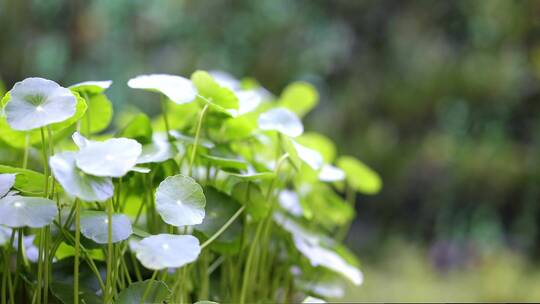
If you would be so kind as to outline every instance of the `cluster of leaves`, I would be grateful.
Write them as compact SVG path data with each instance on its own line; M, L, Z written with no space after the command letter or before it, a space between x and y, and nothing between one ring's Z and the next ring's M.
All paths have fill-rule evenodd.
M65 88L52 81L39 78L28 78L16 84L1 100L0 139L21 154L21 164L0 165L0 235L2 275L1 303L25 301L35 303L137 303L215 301L242 303L275 301L282 302L340 297L343 292L341 279L360 285L363 279L357 259L341 243L353 219L356 193L372 194L380 191L381 181L377 174L350 155L337 158L334 144L321 134L305 133L300 119L318 103L317 91L307 83L292 83L277 98L251 79L238 80L223 72L196 71L189 80L179 76L158 74L137 76L128 82L128 87L159 93L163 114L153 119L140 112L123 114L126 125L111 132L112 105L104 93L112 81L88 81ZM42 173L28 169L28 159L41 152Z

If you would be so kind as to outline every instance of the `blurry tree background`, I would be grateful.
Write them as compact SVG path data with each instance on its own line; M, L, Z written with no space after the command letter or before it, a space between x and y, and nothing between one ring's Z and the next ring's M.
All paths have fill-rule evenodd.
M308 0L291 1L287 0L114 0L0 0L0 76L8 88L25 77L38 76L53 79L64 85L82 81L111 79L116 83L108 92L117 110L131 103L152 114L157 111L157 104L127 88L126 80L138 74L160 72L189 76L195 69L225 70L236 76L252 76L276 95L290 81L305 80L314 84L322 95L319 107L307 117L308 127L334 138L341 153L357 156L381 174L385 187L379 195L359 198L357 208L359 218L348 240L368 266L384 257L378 253L396 238L422 248L420 252L436 271L443 272L477 263L494 251L508 250L533 264L540 258L540 17L540 2L501 0L472 1Z

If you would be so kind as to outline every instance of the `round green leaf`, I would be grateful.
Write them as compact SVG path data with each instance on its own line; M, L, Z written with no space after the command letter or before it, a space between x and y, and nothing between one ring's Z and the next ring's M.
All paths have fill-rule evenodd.
M258 125L261 130L276 131L281 133L287 136L293 137L297 137L303 133L303 126L299 118L292 112L284 108L276 108L260 114L258 121Z
M112 120L113 114L113 107L111 102L106 95L102 94L92 95L87 101L88 103L88 109L85 116L80 120L81 129L86 132L95 133L101 132L107 128ZM87 126L91 126L88 131Z
M57 207L55 202L49 199L34 197L24 197L16 195L0 198L0 224L13 228L22 227L40 228L51 223L57 214Z
M135 140L141 143L152 143L152 137L153 133L151 123L149 117L143 113L139 113L132 118L129 122L118 134L118 136L123 137L130 138Z
M108 243L108 213L101 211L84 211L81 215L81 233L86 237L94 241L99 244L104 244ZM112 214L112 242L115 243L127 239L132 233L132 226L128 217L123 214Z
M382 181L378 174L366 165L357 159L353 157L349 156L341 156L337 161L337 165L345 172L347 181L351 187L353 187L357 191L367 194L375 194L379 192L382 186Z
M141 145L135 140L124 138L113 138L102 142L90 142L76 154L76 166L86 173L95 176L110 177L122 177L135 166L142 151Z
M140 241L130 241L130 249L135 252L137 258L145 268L155 270L159 270L167 268L178 268L194 261L198 258L201 250L199 240L191 235L158 234L145 238Z
M171 296L171 292L167 286L163 281L150 280L146 280L142 282L137 282L130 285L119 293L116 303L121 304L126 304L143 303L147 304L154 303L162 303L167 302L170 296ZM144 301L145 302L141 302L145 291L147 291L146 297Z
M199 95L204 96L203 101L207 102L221 110L238 109L238 99L234 92L228 88L221 85L213 79L211 75L204 71L197 71L192 74L191 79L193 83L197 89Z
M128 86L132 88L153 91L162 93L175 103L179 104L188 103L194 101L197 93L194 86L190 80L180 76L163 74L152 74L150 75L141 75L131 79L128 82Z
M319 96L315 88L310 84L306 82L296 82L287 86L283 92L278 103L279 103L279 106L287 108L298 115L300 117L302 117L310 111L318 104Z
M114 187L111 178L107 177L97 177L86 174L76 166L76 152L62 152L51 157L49 161L53 174L58 182L62 185L63 189L69 194L88 202L98 201L99 202L104 201L112 197L114 191Z
M156 191L156 209L164 221L169 224L175 226L182 226L201 224L205 215L205 210L206 200L202 188L193 178L180 174L166 178L161 182Z
M62 87L53 81L40 78L27 78L20 82L16 83L10 93L10 99L5 107L6 119L11 128L20 131L27 131L49 125L53 123L61 122L75 115L77 100L70 90Z

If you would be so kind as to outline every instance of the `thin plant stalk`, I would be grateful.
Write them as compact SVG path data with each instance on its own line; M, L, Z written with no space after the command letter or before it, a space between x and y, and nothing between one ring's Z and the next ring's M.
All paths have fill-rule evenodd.
M217 231L207 240L201 245L201 250L203 249L210 244L216 239L234 222L241 214L245 209L245 205L244 205L236 211L234 215Z
M170 142L173 139L170 133L170 126L167 115L167 100L165 96L163 95L161 95L160 99L162 114L166 131L167 137Z
M108 231L107 254L107 271L106 290L104 294L105 302L108 303L112 302L113 286L113 281L112 283L113 275L113 254L112 231L112 215L113 211L112 200L107 200L107 217Z
M209 107L209 104L205 104L205 105L201 111L199 117L196 130L195 137L191 153L189 165L189 171L188 175L192 177L192 170L196 154L196 153L200 138L200 134L202 126L203 121L206 113Z
M77 198L75 201L76 206L75 215L75 249L74 272L74 304L79 304L79 268L80 246L80 202Z

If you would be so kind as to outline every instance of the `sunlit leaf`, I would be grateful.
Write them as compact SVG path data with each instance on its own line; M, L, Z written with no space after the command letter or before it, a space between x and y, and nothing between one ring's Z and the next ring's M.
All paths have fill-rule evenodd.
M81 169L85 173L96 176L109 177L122 177L135 166L142 151L141 145L135 140L124 138L115 138L100 142L92 142L84 147L77 153L75 158L77 167Z
M111 86L113 82L110 80L107 80L103 81L86 81L75 84L69 86L69 89L76 91L80 93L85 93L91 95L98 94L102 93Z
M130 240L130 249L135 252L137 258L145 268L155 270L159 270L167 268L178 268L184 265L195 261L199 255L201 249L198 239L190 235L158 234L145 238L140 241Z
M260 114L258 121L258 125L261 130L276 131L281 133L287 136L293 137L297 137L303 133L303 126L301 122L297 116L292 112L284 108L276 108Z
M282 93L279 100L279 105L288 109L295 113L300 117L302 117L310 111L316 106L318 102L319 96L315 88L311 84L304 82L296 82L287 86Z
M41 78L28 78L20 82L16 83L10 92L10 98L5 108L6 119L11 128L20 131L27 131L63 121L73 116L76 111L77 100L70 90L62 87L53 81Z
M179 104L188 103L194 101L197 93L194 86L190 80L180 76L163 74L152 74L150 75L141 75L131 79L128 82L128 86L132 88L158 92L162 93L175 103Z
M222 110L233 109L238 109L238 105L239 101L233 91L226 87L222 86L213 79L211 75L204 71L197 71L192 74L191 79L198 91L199 95L204 96L203 101L207 102L216 107Z
M53 174L58 182L59 182L67 193L73 196L89 202L96 201L100 202L111 198L114 192L114 187L111 178L107 177L102 177L92 176L85 173L76 166L76 152L62 152L51 157L49 161Z
M18 131L11 128L8 123L5 116L0 115L0 139L10 146L20 148L24 148L27 144L32 145L41 141L41 133L39 129L28 131ZM77 100L75 114L69 118L63 121L51 124L47 127L52 130L53 136L56 135L61 131L75 124L78 120L82 118L87 109L87 105L84 99L80 97L78 93L73 92L73 94ZM9 96L9 93L5 94Z
M307 164L314 170L318 170L322 167L323 163L323 158L321 154L315 150L306 147L293 141L293 144L297 152L298 157Z
M25 197L16 195L0 198L0 224L13 228L22 227L40 228L51 223L56 215L58 210L55 202L49 199L34 197Z
M357 191L367 194L375 194L379 192L382 186L382 181L378 174L366 165L357 159L353 157L349 156L341 156L337 161L337 165L344 171L346 175L346 179L349 185Z
M88 105L88 109L85 116L80 120L81 129L86 132L95 133L101 132L107 128L112 120L113 114L113 107L111 101L103 94L99 94L88 97L90 98L87 101ZM88 125L90 127L88 130Z
M318 176L321 181L330 182L332 182L341 181L345 179L345 172L341 169L331 165L327 164L323 165L320 171Z
M152 142L152 137L153 133L151 123L149 117L143 113L139 113L133 117L125 127L118 132L118 136L123 137L130 138L144 144Z
M156 209L164 221L169 224L175 226L182 226L199 224L203 221L205 214L205 208L206 200L202 188L193 178L179 174L165 179L159 186L156 191Z
M351 281L354 285L361 285L363 281L363 275L359 269L349 264L348 262L335 252L316 243L298 236L294 236L294 242L296 247L310 262L312 266L321 266L334 271L342 275Z

